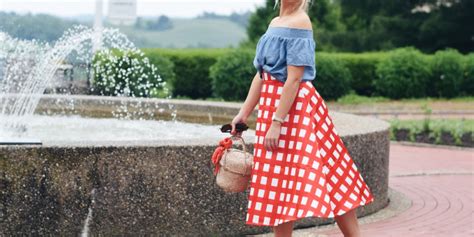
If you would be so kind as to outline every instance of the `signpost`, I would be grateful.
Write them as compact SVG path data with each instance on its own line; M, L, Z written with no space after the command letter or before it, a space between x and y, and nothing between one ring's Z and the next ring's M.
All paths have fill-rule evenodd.
M137 4L136 0L109 0L108 13L108 21L113 24L120 25L131 25L135 23L137 15Z
M95 36L93 39L93 50L92 48L93 53L97 52L101 48L103 25L103 0L96 0L95 12L95 16L94 27Z

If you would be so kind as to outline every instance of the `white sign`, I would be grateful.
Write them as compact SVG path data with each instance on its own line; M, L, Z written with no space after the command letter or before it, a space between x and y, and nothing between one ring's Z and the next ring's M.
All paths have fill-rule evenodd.
M135 23L137 15L137 4L136 0L109 0L108 13L108 20L113 24L126 25L130 25Z

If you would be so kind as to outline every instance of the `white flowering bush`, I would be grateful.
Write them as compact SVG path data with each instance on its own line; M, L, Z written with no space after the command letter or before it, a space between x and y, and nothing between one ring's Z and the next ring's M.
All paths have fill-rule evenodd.
M150 63L147 57L139 50L120 51L114 50L104 50L106 51L101 51L96 54L93 61L94 87L101 95L140 97L152 97L157 91L166 90L165 84L166 84L158 74L156 67Z

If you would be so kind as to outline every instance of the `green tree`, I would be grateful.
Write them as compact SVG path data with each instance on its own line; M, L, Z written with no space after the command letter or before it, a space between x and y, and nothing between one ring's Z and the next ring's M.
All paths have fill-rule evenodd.
M250 41L256 43L262 34L266 31L267 27L271 20L279 14L273 7L276 0L267 0L265 6L257 8L254 14L250 16L249 23L247 30L247 34Z
M172 28L173 26L172 22L170 18L164 15L162 15L155 21L151 21L147 22L147 29L149 30L162 31L167 30Z
M37 14L35 15L31 14L21 15L14 13L10 13L0 12L0 31L3 31L16 38L30 40L35 39L37 40L51 42L56 40L63 35L64 31L65 31L74 25L79 23L73 21L65 20L60 18L44 14Z
M445 1L448 3L433 7L434 9L420 25L419 36L419 43L417 46L425 51L432 52L440 49L453 48L465 53L474 51L474 43L473 39L474 35L474 28L469 22L474 22L474 1L470 0L461 0L457 1Z
M334 51L351 51L355 52L381 50L386 50L400 47L413 46L425 52L433 52L441 49L452 48L456 49L463 53L472 52L474 48L473 38L474 34L474 28L467 22L474 22L474 0L410 0L406 1L394 0L313 0L308 13L314 24L315 38L318 44L317 50ZM250 22L247 30L249 41L243 45L254 46L258 39L265 31L272 18L278 15L278 9L274 9L275 0L267 0L265 6L258 8L250 18Z
M408 1L390 0L378 1L380 0L340 0L342 9L342 19L348 30L345 34L353 37L356 45L338 45L340 49L355 51L376 50L406 46L414 46L426 52L431 52L449 47L457 49L463 52L468 52L474 49L472 38L474 34L474 28L465 23L474 21L474 1L470 0L412 0Z

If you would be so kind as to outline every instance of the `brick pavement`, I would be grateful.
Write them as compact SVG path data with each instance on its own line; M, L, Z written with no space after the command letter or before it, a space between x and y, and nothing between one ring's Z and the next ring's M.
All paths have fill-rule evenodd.
M362 236L372 237L381 236L393 237L406 236L474 236L473 225L474 221L473 216L473 199L472 183L472 175L431 175L427 176L407 176L395 177L390 180L390 187L405 194L411 201L411 205L409 209L391 218L361 225ZM314 232L326 236L342 236L338 229L334 228L333 229L324 231L316 231Z
M361 225L362 234L367 237L376 236L448 236L453 237L474 236L474 149L458 149L409 146L392 143L390 149L390 174L389 187L406 195L411 200L411 206L405 211L391 218ZM329 230L314 231L315 233L325 236L343 236L336 227Z
M369 221L360 221L361 225L362 236L367 237L396 237L419 237L432 237L444 236L455 237L474 236L474 149L465 149L430 146L419 147L392 142L390 149L390 177L389 184L390 188L404 195L409 202L408 207L399 213L392 216ZM298 237L308 236L331 237L342 236L336 224L295 231L293 236Z

